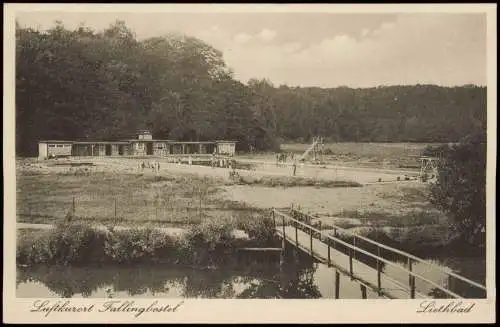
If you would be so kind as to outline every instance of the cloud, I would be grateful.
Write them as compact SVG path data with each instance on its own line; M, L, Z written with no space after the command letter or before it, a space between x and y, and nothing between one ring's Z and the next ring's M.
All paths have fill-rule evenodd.
M247 42L252 39L252 36L249 35L244 33L239 33L241 34L237 34L234 38L235 42L242 44Z
M263 40L268 42L273 40L276 36L277 35L276 31L275 31L268 29L263 29L258 35L259 38Z
M275 83L286 83L290 85L302 85L332 87L339 85L347 85L355 87L368 87L377 85L426 83L443 85L486 84L485 25L481 18L455 14L400 15L395 22L382 24L377 28L359 30L364 37L360 38L345 34L333 34L317 42L306 45L294 41L283 43L274 42L277 33L266 29L255 35L254 39L267 42L247 42L251 36L238 37L240 42L233 41L232 51L225 54L226 62L234 69L236 77L244 81L256 76L266 77Z

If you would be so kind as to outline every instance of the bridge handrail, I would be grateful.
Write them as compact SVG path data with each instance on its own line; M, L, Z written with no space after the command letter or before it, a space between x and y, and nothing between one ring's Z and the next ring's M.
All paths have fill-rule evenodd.
M439 266L427 261L401 250L393 248L373 240L363 236L355 234L353 232L341 227L333 225L332 227L337 230L340 230L350 235L368 242L375 245L379 246L379 247L401 255L414 261L425 264L434 268L450 276L454 277L467 283L483 290L488 290L485 286L478 283L467 278L450 271L448 271ZM314 218L307 214L300 212L302 214Z
M398 264L378 256L360 248L346 242L336 237L334 237L319 230L288 215L277 210L273 209L273 213L274 212L305 227L310 230L314 231L332 240L358 252L366 255L386 264L397 268L404 271L410 275L437 288L438 289L456 298L462 298L461 296L428 279ZM383 274L388 276L385 272ZM357 235L353 235L357 237Z
M358 252L365 254L380 261L404 271L413 276L417 278L434 286L444 292L454 297L458 298L462 298L461 296L426 278L400 265L386 259L378 256L367 251L352 245L340 239L327 234L326 235L321 231L317 229L283 213L279 213L287 218L299 223L309 229L327 237L332 240ZM388 275L384 273L384 275Z

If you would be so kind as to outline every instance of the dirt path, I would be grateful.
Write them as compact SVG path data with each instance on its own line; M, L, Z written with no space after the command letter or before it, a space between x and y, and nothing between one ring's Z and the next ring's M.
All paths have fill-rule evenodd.
M75 158L70 161L92 162L96 164L96 170L113 171L124 171L133 173L156 174L161 174L165 172L170 172L192 174L200 176L217 177L229 180L229 169L216 167L214 168L207 166L169 163L166 158L153 158L148 160L125 158ZM312 165L298 164L296 172L297 177L311 178L325 180L333 180L354 181L363 184L369 184L381 182L396 182L398 178L404 180L404 175L415 176L416 172L410 172L402 170L370 169L360 168L329 166L325 168ZM250 170L236 169L241 176L261 177L266 176L292 176L293 167L289 165L281 166L277 167L275 163L259 160L244 159L242 162L256 165L254 169ZM150 168L140 169L139 164L143 161L153 163L157 162L160 163L160 172L156 173Z

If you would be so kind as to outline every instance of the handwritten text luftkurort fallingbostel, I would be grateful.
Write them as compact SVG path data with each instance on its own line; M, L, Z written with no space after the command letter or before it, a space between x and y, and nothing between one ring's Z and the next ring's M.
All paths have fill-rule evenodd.
M174 305L168 304L160 304L158 300L156 300L146 305L137 304L134 300L110 300L100 304L93 303L86 305L78 305L72 304L70 300L63 301L37 300L33 302L34 303L30 312L37 312L44 313L45 318L52 312L63 313L131 313L136 318L145 313L160 313L175 312L184 304L184 300Z

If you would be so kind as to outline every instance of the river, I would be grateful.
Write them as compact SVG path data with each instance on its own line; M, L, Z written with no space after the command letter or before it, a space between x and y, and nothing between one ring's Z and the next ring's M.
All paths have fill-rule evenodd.
M309 262L305 264L289 265L282 269L275 263L253 264L219 268L214 270L177 266L140 266L60 267L36 266L27 268L17 267L17 297L30 298L34 297L97 298L155 297L170 298L205 298L260 299L282 298L287 299L307 299L316 298L331 299L335 298L335 271L323 264ZM446 266L454 271L484 285L485 273L485 261L477 258L447 258L431 260L437 265ZM361 299L360 285L341 273L339 298L344 299ZM462 284L455 283L451 288L466 297L481 297ZM437 270L429 274L434 282L444 285L449 281ZM379 297L377 293L367 289L367 299L374 299ZM425 270L429 273L428 266L419 264L414 267L417 272ZM406 275L401 275L401 280L408 279ZM427 293L434 294L430 287Z

